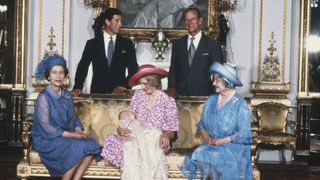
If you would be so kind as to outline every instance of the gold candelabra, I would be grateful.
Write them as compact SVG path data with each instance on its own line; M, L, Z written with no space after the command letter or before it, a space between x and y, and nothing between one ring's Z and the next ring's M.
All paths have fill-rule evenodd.
M84 4L87 6L90 6L94 8L105 8L109 7L109 0L84 0Z
M219 0L218 3L218 5L219 11L224 12L231 10L235 10L238 4L238 0Z

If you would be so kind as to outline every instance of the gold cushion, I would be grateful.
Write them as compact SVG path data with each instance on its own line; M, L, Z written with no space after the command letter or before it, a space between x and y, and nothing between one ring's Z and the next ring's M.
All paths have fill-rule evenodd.
M37 151L31 150L29 154L30 164L33 165L42 164L39 154L36 152ZM114 166L107 160L102 160L98 162L97 162L94 160L93 160L90 165L91 166Z
M29 154L30 164L42 164L39 154L35 151L33 150L31 150Z
M118 116L119 112L127 108L130 102L130 99L126 100L122 99L119 100L115 99L86 99L84 98L75 100L75 110L79 118L82 122L84 126L84 130L89 133L91 137L95 138L102 146L106 135L111 134L116 134L116 129L118 126ZM179 125L178 138L173 144L172 149L188 149L193 148L201 144L201 140L195 136L196 132L197 124L201 115L204 103L204 101L179 101L178 99L177 103L180 119Z
M268 103L263 103L258 106L257 109L258 116L260 129L264 131L270 131L285 132L286 119L287 119L288 112L288 108L286 105L278 103L272 103L266 102Z
M168 164L168 168L171 170L180 170L180 167L182 163L184 160L184 155L177 153L170 153L166 155L166 157ZM32 150L29 154L30 162L31 165L41 165L42 163L40 159L39 155L36 151ZM99 166L97 167L106 166L115 167L107 160L103 160L96 162L94 159L89 166L92 167Z
M267 143L277 142L276 143L280 142L284 143L289 142L293 142L297 139L296 138L290 135L285 134L279 135L268 135L258 134L257 137L257 141L261 141Z

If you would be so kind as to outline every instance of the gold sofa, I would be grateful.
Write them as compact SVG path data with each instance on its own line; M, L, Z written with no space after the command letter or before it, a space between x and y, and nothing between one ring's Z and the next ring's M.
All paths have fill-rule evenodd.
M121 96L107 95L85 95L75 99L75 105L76 111L84 126L84 131L90 134L90 136L95 138L102 145L105 135L112 133L116 133L116 129L118 122L118 114L121 110L126 109L130 102L131 94ZM177 97L177 104L180 117L180 129L178 132L178 138L170 151L166 156L168 162L169 172L169 179L184 179L184 178L180 170L180 166L184 159L184 153L191 150L201 143L201 140L195 137L196 125L201 114L204 102L207 99L204 97ZM42 163L38 155L30 146L30 133L32 122L27 119L23 123L23 131L22 135L24 150L24 157L17 167L17 176L22 179L26 179L30 177L48 177L49 175L47 170ZM116 179L120 179L120 170L112 165L107 161L94 162L94 160L87 170L84 175L85 178L95 178ZM259 172L255 168L254 175L255 179L259 179ZM256 147L252 146L253 151Z

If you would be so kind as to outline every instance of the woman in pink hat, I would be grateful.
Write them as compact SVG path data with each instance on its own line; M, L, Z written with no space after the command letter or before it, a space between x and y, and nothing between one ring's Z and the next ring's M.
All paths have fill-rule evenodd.
M101 155L117 167L121 167L122 173L121 179L135 179L139 180L148 179L167 179L168 174L164 154L170 147L170 141L174 136L174 132L178 130L179 126L179 120L177 108L175 100L161 90L161 79L166 77L168 74L167 70L157 68L152 65L141 65L136 74L131 77L129 81L129 86L140 85L141 89L135 91L128 109L132 112L136 114L136 118L140 121L160 132L158 137L150 136L147 134L143 134L145 137L145 143L137 145L136 149L130 149L130 157L126 155L126 147L123 142L125 138L130 138L131 134L131 130L128 128L117 128L118 135L109 135L106 137L104 146ZM150 142L155 140L152 138L159 138L156 142L155 146L144 146Z

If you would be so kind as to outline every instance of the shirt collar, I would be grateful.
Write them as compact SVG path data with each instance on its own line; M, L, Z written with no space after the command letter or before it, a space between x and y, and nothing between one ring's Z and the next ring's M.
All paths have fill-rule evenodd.
M103 36L106 41L109 41L110 39L110 37L112 37L112 40L115 42L117 34L115 34L111 36L110 35L104 31L103 32Z
M198 48L199 43L202 36L202 32L200 31L194 36L195 40L194 38L193 43L196 49L197 48ZM188 38L188 46L189 48L191 41L191 37L192 37L189 33Z
M195 40L197 39L198 40L201 38L202 34L202 32L200 31L194 36ZM188 38L188 39L192 39L190 38L192 37L189 33Z

